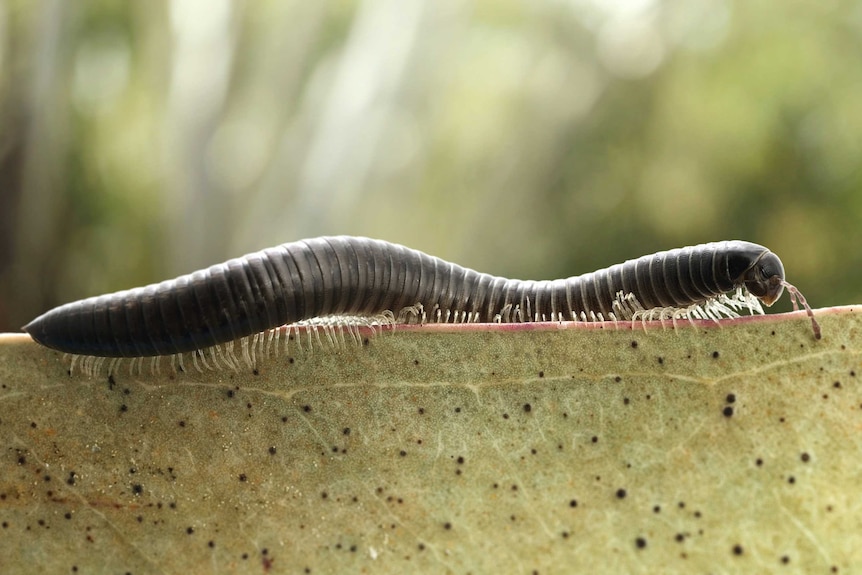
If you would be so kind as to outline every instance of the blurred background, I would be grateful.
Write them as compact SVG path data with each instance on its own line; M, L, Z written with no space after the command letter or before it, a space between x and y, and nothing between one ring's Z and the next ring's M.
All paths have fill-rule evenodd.
M82 297L159 281L278 243L325 234L356 234L392 240L491 274L534 279L567 277L663 249L722 239L746 239L767 245L783 259L788 275L815 307L862 302L862 1L856 0L193 0L122 2L103 0L6 0L0 7L0 331L13 331L52 306Z

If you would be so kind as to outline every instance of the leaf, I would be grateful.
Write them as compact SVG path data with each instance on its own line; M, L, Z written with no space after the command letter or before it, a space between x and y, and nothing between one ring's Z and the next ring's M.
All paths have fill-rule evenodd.
M860 315L857 307L817 310L825 336L816 342L804 314L790 314L692 326L554 324L401 328L356 342L295 347L261 363L257 375L245 369L198 373L186 360L186 373L174 374L165 361L154 376L147 362L132 376L126 362L112 379L67 373L69 361L17 334L0 338L0 437L5 448L0 459L0 572L217 572L340 573L756 572L798 570L810 573L853 572L862 566L859 487L862 483Z

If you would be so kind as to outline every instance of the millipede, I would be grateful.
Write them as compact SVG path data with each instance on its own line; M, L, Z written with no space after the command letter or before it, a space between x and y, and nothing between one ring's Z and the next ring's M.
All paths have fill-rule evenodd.
M557 280L523 281L481 273L397 244L362 237L338 236L317 238L282 244L163 282L68 303L45 312L22 328L38 343L69 354L94 358L141 358L165 356L182 359L182 354L211 359L235 367L234 342L240 341L247 365L254 363L248 353L249 341L257 342L280 326L320 322L324 325L340 325L386 318L382 323L484 323L558 321L611 322L656 319L719 319L737 317L742 310L763 314L761 302L770 307L787 288L795 311L801 303L811 320L815 338L822 336L819 325L801 292L786 281L782 261L765 246L738 240L708 243L655 253L590 273Z

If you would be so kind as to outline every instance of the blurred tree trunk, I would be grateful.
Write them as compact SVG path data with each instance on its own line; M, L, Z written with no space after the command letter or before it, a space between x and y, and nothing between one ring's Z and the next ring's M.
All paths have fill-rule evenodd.
M14 76L3 87L3 146L0 152L0 295L0 327L15 329L29 319L27 310L48 308L56 304L53 297L59 276L55 261L61 261L67 246L60 243L67 236L61 231L69 224L68 195L64 182L68 155L69 102L67 77L70 69L69 39L75 27L75 4L56 0L46 0L37 11L23 12L33 20L10 23L27 33L9 33L8 58L19 66L6 65Z

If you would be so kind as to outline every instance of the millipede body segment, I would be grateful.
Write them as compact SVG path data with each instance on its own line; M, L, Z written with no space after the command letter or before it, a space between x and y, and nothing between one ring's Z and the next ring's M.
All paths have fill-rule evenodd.
M390 311L403 321L466 322L587 321L627 320L659 309L657 317L678 317L673 310L683 311L718 305L718 316L734 314L727 305L761 311L757 300L771 306L787 286L796 307L796 298L808 309L818 338L819 329L801 293L785 281L782 261L765 247L745 241L724 241L665 251L578 276L558 280L524 281L486 275L394 243L359 237L340 236L316 238L279 245L164 282L77 301L54 308L22 328L42 345L72 354L101 357L145 357L177 354L210 348L283 325L326 316L376 316ZM722 295L737 292L735 299Z

